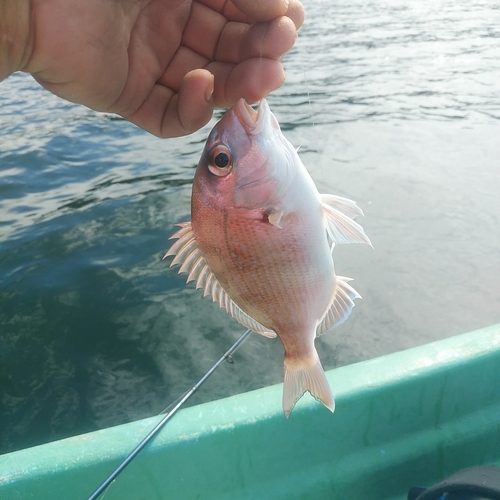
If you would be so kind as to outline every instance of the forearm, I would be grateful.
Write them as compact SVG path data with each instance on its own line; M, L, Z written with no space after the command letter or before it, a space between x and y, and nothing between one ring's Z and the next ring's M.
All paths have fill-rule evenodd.
M29 60L31 53L30 5L30 0L0 0L0 81L16 71L23 70L26 66Z

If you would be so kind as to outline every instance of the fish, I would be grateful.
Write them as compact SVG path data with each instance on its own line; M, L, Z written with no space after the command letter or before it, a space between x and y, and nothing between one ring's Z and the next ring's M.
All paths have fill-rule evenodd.
M196 287L245 327L267 337L279 337L284 347L284 380L282 405L285 416L289 417L296 403L306 391L333 412L336 404L314 344L315 338L345 321L354 306L354 299L362 298L349 283L350 279L335 274L332 252L336 244L357 243L372 244L363 229L353 218L364 214L353 200L330 194L320 194L296 150L283 134L265 98L261 100L256 110L241 99L228 110L210 132L193 179L191 203L191 221L177 224L179 228L170 239L176 240L163 257L174 256L170 266L180 265L179 273L188 273L187 282L196 281Z

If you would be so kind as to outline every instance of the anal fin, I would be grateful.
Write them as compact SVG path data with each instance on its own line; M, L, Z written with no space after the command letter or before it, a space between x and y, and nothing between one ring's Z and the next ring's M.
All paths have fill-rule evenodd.
M355 304L353 300L361 297L354 288L347 283L352 279L340 276L336 276L336 287L334 296L331 304L325 315L317 327L317 336L318 336L330 330L344 322L350 314Z

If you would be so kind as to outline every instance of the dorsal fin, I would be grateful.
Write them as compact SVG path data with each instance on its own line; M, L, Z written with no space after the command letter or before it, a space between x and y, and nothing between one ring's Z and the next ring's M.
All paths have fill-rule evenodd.
M170 265L171 267L177 264L181 264L179 273L188 273L187 283L196 279L196 289L203 288L203 296L210 296L214 302L218 302L219 306L223 309L241 324L257 333L272 338L276 337L276 333L261 324L249 316L240 308L235 304L214 275L199 249L190 222L176 224L181 228L169 238L178 240L172 244L172 245L166 253L163 258L170 256L175 256Z
M321 195L322 207L326 222L326 229L330 240L332 244L353 243L366 243L372 246L371 242L360 225L352 219L359 215L363 215L362 210L358 207L354 201L344 198L328 194L326 195Z
M362 297L347 282L352 280L346 277L336 276L336 288L333 300L328 310L323 318L317 328L317 337L339 325L346 320L355 304L353 300Z

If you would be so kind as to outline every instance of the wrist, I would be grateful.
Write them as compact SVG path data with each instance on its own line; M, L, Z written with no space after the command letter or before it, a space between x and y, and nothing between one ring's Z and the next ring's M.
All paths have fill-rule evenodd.
M31 49L30 8L30 0L0 0L0 81L13 73L24 69L29 61Z

